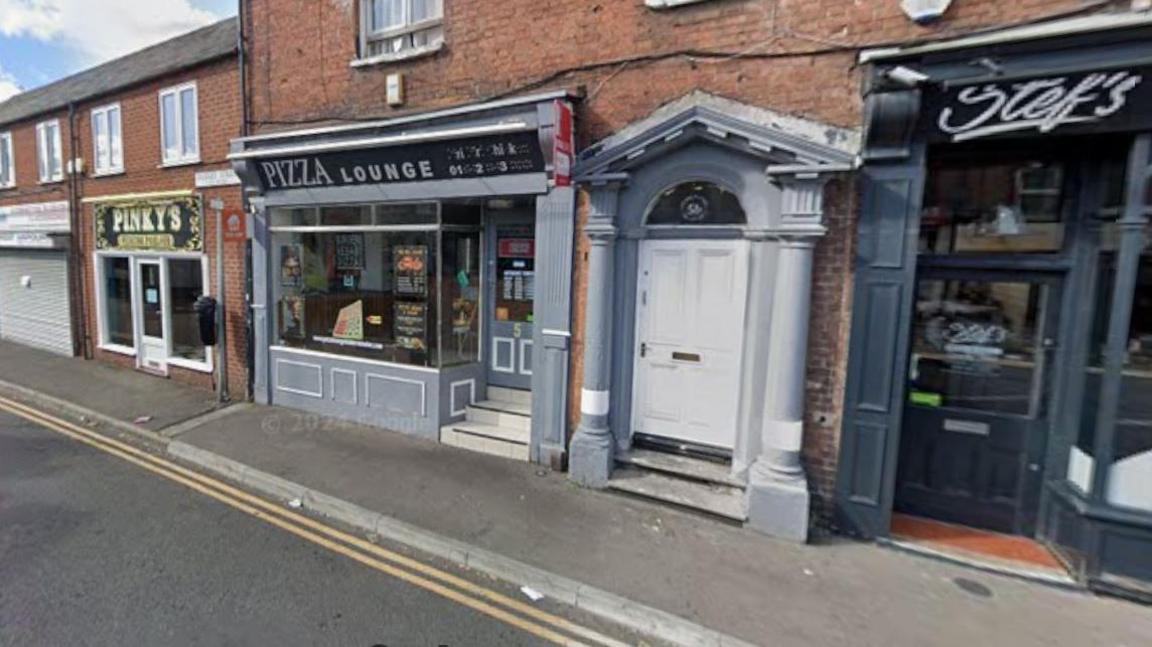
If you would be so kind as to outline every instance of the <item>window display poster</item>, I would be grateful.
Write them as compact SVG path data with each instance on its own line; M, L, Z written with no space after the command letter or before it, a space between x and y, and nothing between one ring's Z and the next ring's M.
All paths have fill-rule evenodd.
M303 296L284 296L281 301L281 318L282 336L286 337L305 338L305 301Z
M397 295L420 296L427 296L427 245L405 245L393 247L394 272L394 290Z
M403 302L395 302L394 307L394 327L396 344L401 348L417 351L425 351L427 347L425 339L427 328L427 311L425 303Z
M364 237L362 233L346 233L335 235L335 267L337 271L356 270L362 270L364 266Z
M353 340L363 340L364 336L363 305L363 301L359 300L339 310L336 323L333 329L332 336L338 339Z
M281 259L280 278L282 287L289 289L299 289L302 284L302 247L298 244L281 245Z

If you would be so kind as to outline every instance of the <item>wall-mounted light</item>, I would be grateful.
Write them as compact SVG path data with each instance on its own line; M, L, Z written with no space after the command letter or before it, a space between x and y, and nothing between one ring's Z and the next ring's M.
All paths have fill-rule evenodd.
M910 19L921 25L931 23L943 16L952 3L952 0L901 0L901 7Z

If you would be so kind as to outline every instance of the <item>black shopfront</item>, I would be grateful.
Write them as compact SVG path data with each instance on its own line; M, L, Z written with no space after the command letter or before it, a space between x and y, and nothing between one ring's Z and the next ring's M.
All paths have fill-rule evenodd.
M864 176L851 348L837 495L838 522L848 531L866 537L887 537L896 513L1038 539L1055 551L1079 582L1138 596L1152 593L1152 354L1152 258L1149 175L1152 153L1152 68L1148 21L1131 20L1082 31L1071 29L935 45L869 56Z

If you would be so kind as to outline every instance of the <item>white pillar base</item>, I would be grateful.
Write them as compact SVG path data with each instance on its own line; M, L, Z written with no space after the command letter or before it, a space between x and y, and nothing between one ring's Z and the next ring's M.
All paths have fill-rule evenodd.
M810 511L810 495L806 478L802 473L795 477L785 479L755 465L750 471L750 478L748 486L748 527L776 538L802 543L806 543L809 535Z

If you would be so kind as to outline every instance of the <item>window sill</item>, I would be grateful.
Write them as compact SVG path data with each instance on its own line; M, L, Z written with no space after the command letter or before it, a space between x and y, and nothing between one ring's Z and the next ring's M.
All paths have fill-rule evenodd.
M7 185L0 185L0 191L6 191L13 190L17 188L17 184L9 184Z
M444 46L444 40L436 43L406 50L399 52L382 54L366 58L355 59L348 64L353 68L362 68L411 60L433 55L442 50Z
M99 350L135 357L137 354L136 349L131 347L115 344L102 344L98 346Z
M169 357L166 361L168 365L210 374L213 370L211 363L185 359Z
M64 178L63 177L56 179L42 179L38 181L38 184L42 186L61 184L64 182Z
M681 6L693 4L707 1L709 0L645 0L645 4L649 9L658 10L672 9Z
M123 168L118 169L113 169L102 171L94 171L91 177L94 178L99 178L117 176L126 174Z
M195 158L185 159L169 161L165 161L160 164L158 168L162 169L171 168L176 168L200 164L201 160L200 156Z

